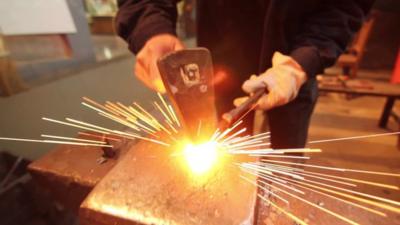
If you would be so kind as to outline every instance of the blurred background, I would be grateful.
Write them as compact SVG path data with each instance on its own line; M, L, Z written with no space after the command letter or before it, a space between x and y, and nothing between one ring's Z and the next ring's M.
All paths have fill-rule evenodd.
M136 101L146 106L151 99L155 99L156 95L139 82L133 74L134 56L128 51L127 46L115 33L114 20L117 9L116 0L16 0L10 1L0 0L0 136L27 138L37 138L44 133L66 136L76 136L76 131L67 127L47 123L41 120L42 116L58 119L70 117L89 121L109 127L119 128L117 124L99 117L80 106L81 96L87 96L102 102L108 100L129 104ZM328 68L320 79L320 97L312 121L310 133L310 140L360 135L400 130L400 121L397 112L400 106L395 100L400 96L400 91L396 84L400 79L400 2L396 0L377 0L371 14L344 54L332 68ZM377 170L400 171L400 154L398 150L398 136L321 145L325 152L319 160L342 166L348 165L362 167L365 163L372 164ZM66 213L55 223L53 217L60 218L62 207L56 204L51 206L49 211L21 216L24 210L31 212L32 196L22 191L13 194L14 198L22 198L13 205L5 202L4 192L0 192L0 218L7 215L11 224L76 224L75 218ZM31 161L39 158L52 149L55 145L0 141L0 182L17 162L20 171L12 175L17 178L25 173L24 167ZM194 47L196 43L196 25L195 0L186 0L178 3L179 17L177 27L178 34L188 47ZM13 210L19 210L21 214L14 216L7 213ZM353 162L349 165L349 157ZM24 197L17 197L22 193Z
M156 95L137 81L133 74L134 57L127 48L127 44L115 34L114 19L117 9L116 0L58 0L54 1L40 0L28 3L22 0L9 2L5 1L0 1L0 96L0 136L37 137L43 131L54 132L67 135L73 135L75 131L56 126L49 126L40 119L44 116L59 118L69 116L96 121L91 112L80 107L81 96L87 96L100 101L113 100L130 103L134 100L141 102L147 101ZM178 6L180 16L178 23L178 33L183 39L188 47L195 45L195 22L194 3L190 1L182 1ZM31 159L35 159L53 147L24 143L9 143L1 142L0 147ZM114 126L114 123L109 123L105 120L106 125Z

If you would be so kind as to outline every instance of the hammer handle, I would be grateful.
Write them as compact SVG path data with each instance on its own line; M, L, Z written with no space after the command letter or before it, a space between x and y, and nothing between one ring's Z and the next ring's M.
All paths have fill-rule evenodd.
M233 124L235 122L242 116L250 110L257 102L263 94L267 93L266 89L264 88L258 90L244 102L242 104L228 112L223 114L222 119L229 125Z

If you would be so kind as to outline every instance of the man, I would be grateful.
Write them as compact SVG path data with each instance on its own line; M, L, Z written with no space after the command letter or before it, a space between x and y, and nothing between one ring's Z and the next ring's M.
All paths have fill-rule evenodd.
M198 46L205 47L211 51L214 64L217 83L215 85L217 110L221 114L232 108L232 101L243 95L241 88L248 93L254 92L257 88L265 88L270 92L259 100L259 108L265 110L268 120L273 148L287 148L304 147L307 137L309 122L317 97L317 85L315 76L334 63L337 57L342 53L352 36L358 29L372 4L373 0L268 0L197 0L197 36ZM128 42L131 51L137 55L135 69L135 75L150 88L163 92L164 90L156 64L157 59L166 53L185 48L176 35L175 27L177 14L176 1L170 0L120 0L116 22L118 34ZM254 75L248 80L249 74L261 74L258 76Z

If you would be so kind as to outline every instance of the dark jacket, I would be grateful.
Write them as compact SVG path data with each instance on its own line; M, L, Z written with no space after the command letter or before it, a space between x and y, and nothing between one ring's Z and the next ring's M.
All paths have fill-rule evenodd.
M214 67L216 107L219 115L231 109L233 99L245 95L241 90L241 84L252 74L257 74L263 72L271 66L271 59L274 51L279 51L284 54L290 55L301 65L308 75L309 79L301 88L296 99L283 106L277 107L266 112L269 126L263 128L271 131L271 142L273 148L299 148L305 146L310 119L318 94L315 76L325 68L333 64L336 59L344 50L351 37L359 28L364 18L372 5L373 0L197 0L197 39L198 45L209 49L212 55ZM175 23L177 15L176 2L171 0L119 0L120 9L116 20L118 34L127 41L132 52L137 53L149 38L156 34L165 33L175 34ZM244 119L245 126L251 131L253 123L253 114L249 113Z
M371 7L373 0L272 0L268 1L256 0L249 1L239 0L198 0L197 8L198 30L198 44L212 49L221 44L226 50L212 51L214 58L221 54L225 57L229 57L230 48L238 48L242 45L247 48L240 52L245 52L249 49L256 53L259 73L270 67L270 59L274 51L280 51L285 54L289 54L301 64L309 76L313 76L332 64L343 51L354 33L358 30L365 16ZM176 34L175 27L177 17L176 0L119 0L119 11L117 15L116 24L118 34L127 41L132 52L137 53L148 39L154 35L164 33ZM246 46L253 45L259 49ZM238 57L236 54L231 57ZM254 42L249 44L245 42Z

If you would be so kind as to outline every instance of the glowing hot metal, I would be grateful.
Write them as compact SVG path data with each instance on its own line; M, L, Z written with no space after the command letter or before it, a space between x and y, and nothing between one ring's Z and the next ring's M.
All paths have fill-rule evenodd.
M203 174L211 169L217 163L218 159L218 143L213 141L209 141L211 142L207 142L200 144L196 145L190 144L192 143L187 144L183 152L186 161L190 169L196 174Z

